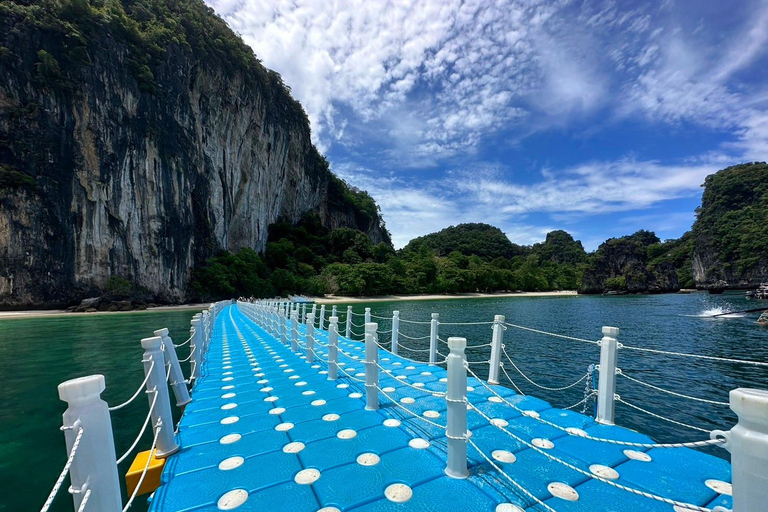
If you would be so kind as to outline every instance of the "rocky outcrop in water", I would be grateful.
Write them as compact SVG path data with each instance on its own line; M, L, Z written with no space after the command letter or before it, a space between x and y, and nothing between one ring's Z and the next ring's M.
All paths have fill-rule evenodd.
M600 245L596 252L589 256L583 272L579 292L590 294L607 292L622 293L655 293L674 292L680 289L677 273L671 262L652 262L649 247L658 246L660 241L656 235L647 231L639 231L631 236L610 239Z
M201 2L126 2L124 9L112 2L99 7L83 1L0 3L0 307L64 305L105 288L110 277L119 276L164 302L184 301L192 267L222 249L265 248L268 226L279 218L297 221L304 212L314 211L331 227L345 226L363 229L376 242L390 240L378 215L361 215L350 202L339 197L326 161L312 145L307 117L277 75L261 66L246 46ZM161 31L172 21L174 30Z

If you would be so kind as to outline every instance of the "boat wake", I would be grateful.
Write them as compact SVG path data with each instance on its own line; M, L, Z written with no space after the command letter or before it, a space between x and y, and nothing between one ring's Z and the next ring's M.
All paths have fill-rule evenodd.
M741 318L745 317L745 313L722 314L725 313L732 308L724 308L719 306L707 309L698 314L690 315L684 315L684 316L700 318L709 318L714 317L715 319L728 318ZM716 317L715 315L721 315Z

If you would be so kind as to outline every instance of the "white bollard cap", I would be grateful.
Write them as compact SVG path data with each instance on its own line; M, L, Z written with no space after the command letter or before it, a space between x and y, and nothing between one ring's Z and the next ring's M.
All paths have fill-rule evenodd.
M199 322L201 322L199 318L194 318L191 320L191 324L194 328L195 327L201 323Z
M101 393L105 390L105 379L103 375L98 374L69 380L59 384L58 389L60 399L70 404L74 404L99 398Z
M499 322L504 322L505 320L505 316L503 315L495 315L494 317L494 321Z
M768 423L768 391L766 390L747 388L738 388L730 391L730 407L739 417L739 421L756 422L763 424Z
M602 328L602 334L605 336L614 337L614 338L618 336L619 334L619 328L616 327L604 326Z
M439 318L439 314L437 313L432 313L431 316L432 319L437 319Z
M396 311L393 311L393 315L395 316L399 316L400 312L398 310L394 310Z
M160 349L162 343L162 339L159 335L154 337L151 337L142 339L141 342L142 347L146 350Z
M366 307L365 310L366 312L370 312L371 308L370 307Z
M157 336L163 337L167 337L169 335L169 331L168 328L163 328L161 329L155 330L154 333Z
M329 322L332 323L338 323L338 317L336 316L332 316L329 318Z
M378 324L376 323L366 323L365 326L365 332L367 333L372 332L370 333L376 332L378 328Z
M466 347L466 342L467 342L466 338L458 337L449 337L447 341L448 345L451 350L456 350L463 351Z

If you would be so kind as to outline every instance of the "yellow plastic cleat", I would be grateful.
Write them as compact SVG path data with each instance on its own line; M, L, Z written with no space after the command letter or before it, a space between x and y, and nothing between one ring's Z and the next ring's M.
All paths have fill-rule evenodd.
M149 464L146 475L137 494L138 495L149 493L154 491L160 486L161 476L165 463L165 459L160 459L153 456ZM145 451L137 454L126 474L125 478L128 495L131 495L138 484L147 462L150 455L150 451Z

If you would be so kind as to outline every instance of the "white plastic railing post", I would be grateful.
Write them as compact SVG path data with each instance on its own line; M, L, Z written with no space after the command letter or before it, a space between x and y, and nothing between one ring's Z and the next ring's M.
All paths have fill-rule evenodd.
M282 311L280 315L281 335L281 344L287 346L288 326L287 308Z
M602 329L603 337L600 342L601 352L599 370L598 395L598 402L596 422L607 425L614 425L615 415L616 368L617 363L618 341L619 329L615 327L604 326Z
M730 407L738 415L738 422L729 432L713 431L711 437L724 436L727 442L722 446L731 453L733 500L732 512L763 512L768 502L768 391L758 389L738 388L730 391Z
M337 346L338 340L338 317L334 315L329 318L328 356L328 380L336 380L338 372L338 364L337 366L338 356Z
M336 316L338 319L337 310L337 306L335 305L333 306L332 307L331 316Z
M321 305L319 323L319 329L324 330L325 318L325 309L326 311L325 305Z
M351 334L352 312L352 306L348 306L347 309L346 319L345 336L347 339L351 339L350 334Z
M155 330L154 335L162 337L162 348L165 359L166 366L170 366L170 373L169 380L175 396L177 406L181 407L191 402L191 398L178 359L173 342L169 335L167 327L162 329Z
M313 303L311 312L313 316L313 320L317 318L317 304L315 303Z
M366 324L371 323L371 308L367 307L365 308L364 323Z
M451 337L447 339L450 350L447 360L447 390L446 394L447 408L447 418L446 433L448 448L447 466L445 472L448 477L461 479L469 477L467 466L467 377L465 351L467 339L458 337Z
M297 307L292 313L291 321L292 327L291 348L294 352L298 352L298 334L299 312Z
M158 436L155 457L163 458L173 454L179 449L174 437L174 428L164 367L163 363L164 359L161 349L162 341L160 336L141 339L141 345L145 350L142 361L144 365L145 376L149 374L146 385L148 399L150 407L154 404L151 415L153 429L159 423L162 427Z
M63 382L58 387L59 398L69 405L63 416L63 423L67 453L70 453L80 428L84 431L70 470L70 476L73 493L74 509L78 511L86 490L91 490L87 506L92 510L108 512L120 512L122 508L122 501L111 420L107 404L99 397L105 388L104 375L93 375Z
M201 354L202 350L201 335L202 328L199 320L193 318L191 321L193 331L190 346L191 355L190 360L191 369L190 380L195 380L201 376Z
M313 350L314 346L314 321L315 317L314 313L309 313L307 317L305 338L306 350L305 348L306 361L311 363L314 362L314 354Z
M365 323L365 350L366 358L365 362L366 372L366 410L379 410L378 391L379 381L378 368L377 323Z
M499 374L501 363L501 355L503 339L505 316L501 315L495 315L494 319L490 362L488 382L491 384L499 384Z
M300 321L303 323L305 322L306 314L306 303L302 303L302 308L300 317Z
M438 337L439 313L431 313L430 339L429 364L434 365L436 364L437 346Z
M398 342L399 320L399 311L393 311L392 325L391 342L391 352L396 355L398 355Z

